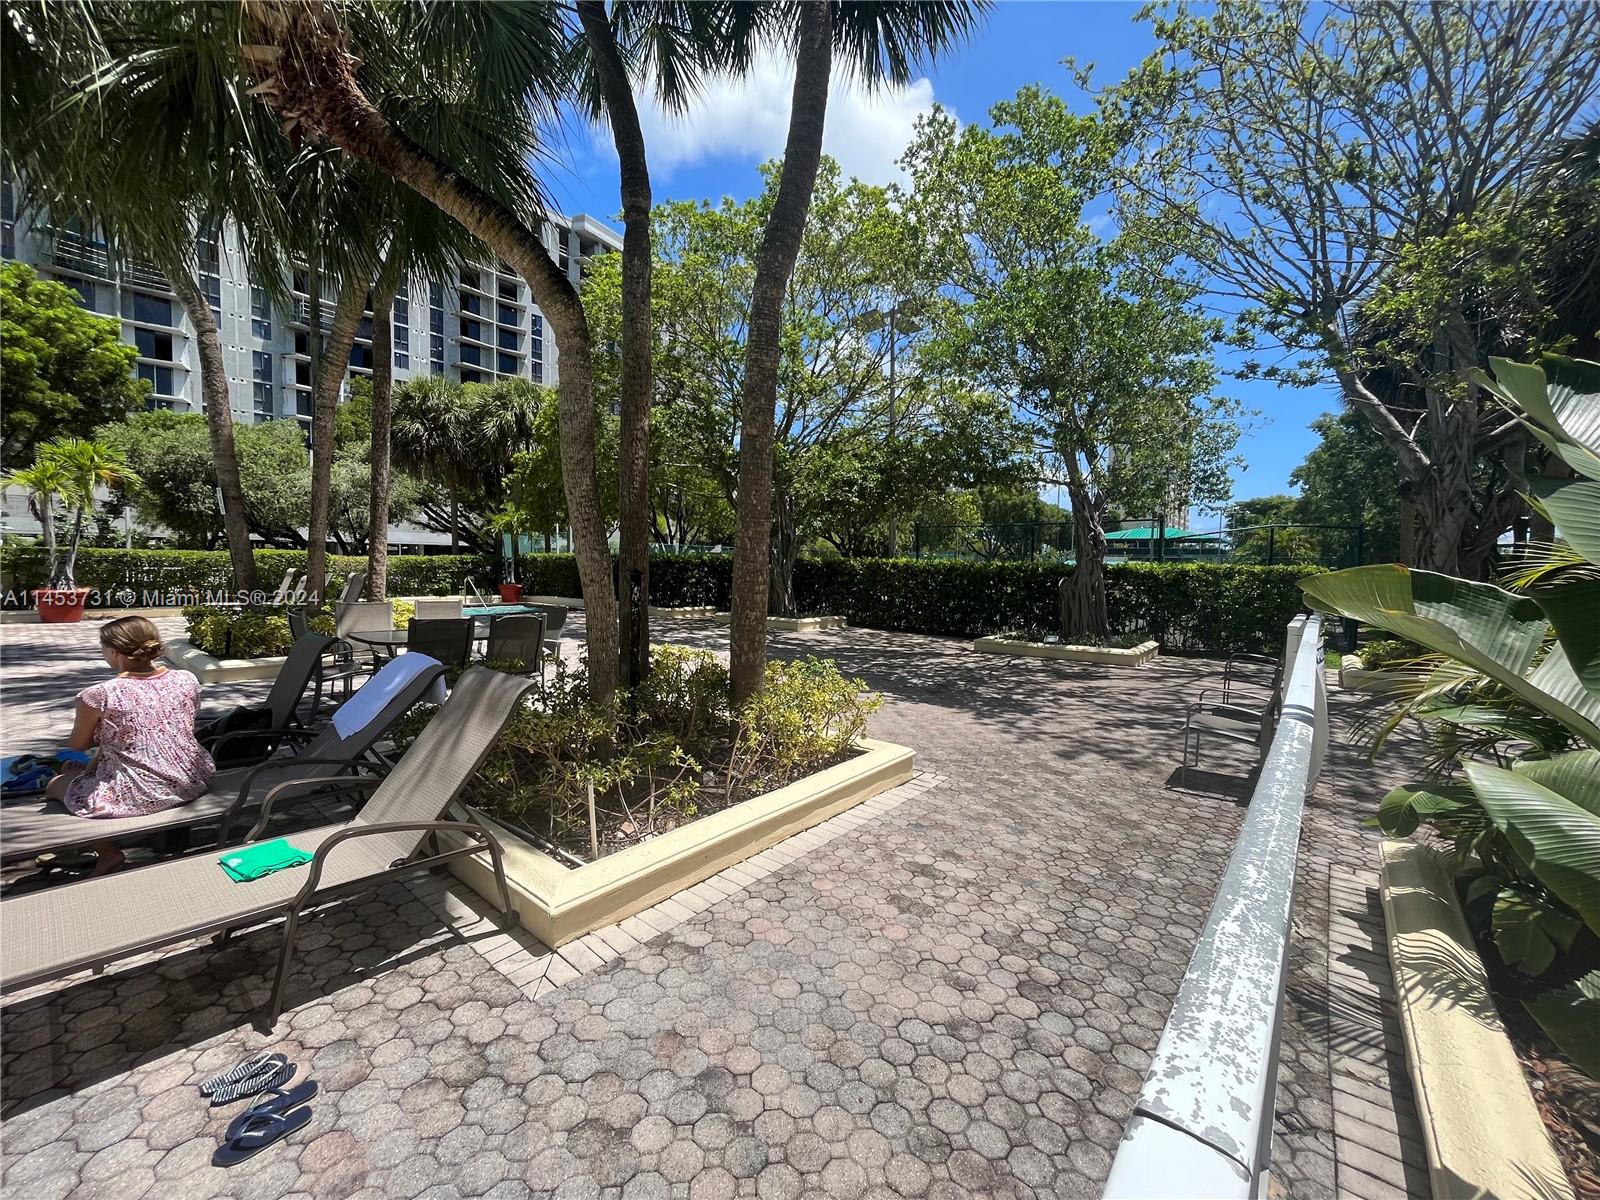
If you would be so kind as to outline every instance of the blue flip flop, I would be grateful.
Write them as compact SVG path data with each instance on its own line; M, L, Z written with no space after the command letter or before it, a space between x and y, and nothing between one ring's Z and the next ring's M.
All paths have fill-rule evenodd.
M309 1107L300 1107L283 1114L263 1111L246 1113L240 1119L246 1126L235 1136L231 1136L213 1153L212 1164L219 1167L230 1167L249 1158L309 1124L313 1113Z
M316 1096L320 1086L313 1080L309 1080L288 1091L278 1088L268 1089L263 1098L231 1122L224 1135L224 1141L233 1141L245 1133L253 1116L265 1114L281 1115L308 1102Z

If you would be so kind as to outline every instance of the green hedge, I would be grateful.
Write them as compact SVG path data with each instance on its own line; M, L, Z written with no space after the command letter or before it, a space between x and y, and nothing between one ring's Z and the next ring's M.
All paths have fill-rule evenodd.
M229 596L233 590L230 560L224 551L81 549L78 555L77 585L91 589L90 606L100 608L176 606ZM388 561L388 590L391 595L445 595L461 593L463 580L469 576L485 591L498 581L498 565L491 555L395 555ZM29 608L28 591L43 583L45 554L37 545L10 545L0 548L0 571L4 574L5 608ZM306 551L265 549L255 551L259 583L264 592L274 592L286 569L305 566ZM342 576L366 566L365 556L329 555L329 575Z
M1062 566L1039 562L977 562L939 559L833 559L800 559L794 584L801 612L843 615L855 626L963 637L1055 625ZM1304 607L1298 581L1320 567L1138 562L1108 566L1109 605L1116 633L1149 633L1169 649L1220 652L1278 650L1286 623ZM79 583L96 591L90 602L98 607L180 604L208 592L219 598L231 590L227 556L223 552L86 549L80 552ZM712 606L725 611L730 605L731 557L724 555L658 555L652 559L652 604L663 607ZM499 577L492 556L392 556L389 567L390 595L453 595L469 575L486 593ZM575 559L569 554L533 554L520 560L527 593L576 597L581 594ZM6 573L7 607L27 607L26 588L39 585L43 552L29 546L4 548L0 563ZM304 565L304 551L263 550L256 554L262 586L272 590L289 565ZM329 571L340 575L365 565L361 557L331 556ZM174 593L188 594L170 601L136 598Z

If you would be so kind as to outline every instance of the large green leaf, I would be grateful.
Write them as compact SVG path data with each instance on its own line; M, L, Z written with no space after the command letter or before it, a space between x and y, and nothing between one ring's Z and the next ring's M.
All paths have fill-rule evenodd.
M1579 805L1527 774L1480 764L1467 765L1466 774L1484 810L1530 864L1538 879L1581 917L1588 926L1600 934L1600 816Z
M1525 702L1562 722L1588 743L1600 748L1600 694L1584 686L1558 646L1534 667L1550 625L1537 601L1488 584L1471 582L1431 572L1409 570L1398 563L1351 568L1301 580L1301 588L1315 606L1379 627L1457 660L1495 679Z
M1600 564L1600 482L1564 480L1544 477L1529 480L1529 487L1568 544L1590 562Z
M1494 378L1475 370L1474 381L1531 419L1544 441L1581 474L1593 479L1600 479L1600 363L1549 356L1543 366L1491 357Z
M1524 1005L1551 1038L1579 1069L1594 1079L1600 1079L1600 971L1596 971L1567 986L1524 1001Z
M1543 759L1523 759L1513 763L1512 770L1600 817L1600 750L1580 750Z
M1505 961L1531 976L1542 974L1554 961L1558 951L1568 951L1582 924L1577 919L1540 898L1523 892L1507 889L1499 894L1493 910L1493 934L1496 947Z
M1376 820L1379 827L1392 836L1405 836L1415 831L1421 820L1426 817L1450 813L1476 806L1473 794L1467 785L1446 783L1434 785L1397 787L1389 792L1380 803Z
M1575 580L1535 589L1528 594L1540 605L1555 630L1564 659L1575 681L1591 695L1600 696L1600 580ZM1549 689L1557 690L1553 682Z

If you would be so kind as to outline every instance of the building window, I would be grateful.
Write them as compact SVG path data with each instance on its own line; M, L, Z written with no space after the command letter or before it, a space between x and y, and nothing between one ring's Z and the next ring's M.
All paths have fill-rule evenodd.
M123 315L137 322L170 327L174 325L171 300L135 293L125 293L123 303Z
M97 301L95 285L91 282L70 277L65 277L58 280L77 294L79 305L91 311L97 311Z
M352 368L371 371L373 359L371 344L357 344L352 345L348 364Z
M219 240L215 234L202 234L196 243L200 285L209 302L216 320L221 325L220 248Z
M480 383L485 382L486 378L482 372L464 367L460 371L461 383Z
M271 419L275 414L273 388L273 358L270 352L252 351L252 366L254 409L257 419Z
M435 376L444 375L445 357L443 294L442 286L437 283L429 283L429 359L430 373Z
M253 385L254 412L258 420L270 420L275 416L273 392L273 383L256 381Z
M310 335L308 330L299 330L294 332L294 354L310 357Z
M460 276L460 281L463 286L476 290L481 290L481 276L479 270L463 267Z
M397 295L393 303L393 367L409 369L410 361L409 298Z
M520 315L517 310L503 304L498 306L497 315L498 321L502 324L515 325L519 323Z
M309 420L313 415L313 398L309 388L297 389L296 396L296 416Z
M264 290L253 285L250 290L251 296L251 324L252 334L258 338L269 341L272 337L272 313L270 299Z
M461 299L462 310L475 316L481 317L485 315L482 298L476 295L464 294Z
M137 363L136 368L136 377L151 383L153 392L156 397L170 398L175 396L174 385L174 373L171 367L142 363Z
M518 329L499 328L497 332L497 344L500 349L505 350L520 351L522 332Z
M533 380L540 383L544 382L544 366L543 362L544 342L544 327L542 315L536 311L532 316L530 326L531 336L530 343L531 371Z
M497 357L497 371L504 375L513 375L520 374L520 362L517 357L501 352Z
M460 323L461 337L475 341L485 341L483 327L479 321L463 318Z
M141 357L169 362L174 361L172 334L136 327L134 331L135 343Z
M465 366L469 365L474 367L487 365L481 356L481 349L474 345L468 345L462 344L460 351L459 362Z

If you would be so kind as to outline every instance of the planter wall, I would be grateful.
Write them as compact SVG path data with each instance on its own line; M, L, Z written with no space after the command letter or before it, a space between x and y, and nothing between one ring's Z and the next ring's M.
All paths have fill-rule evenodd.
M785 839L912 778L913 754L908 747L862 738L860 755L798 781L576 869L564 867L506 826L494 823L502 843L513 906L522 925L550 947L558 946L623 919ZM493 905L500 903L487 854L455 860L451 870Z
M164 657L174 666L194 673L202 683L262 680L275 680L287 656L276 656L247 659L220 659L194 646L186 640L175 639L169 643Z
M808 632L843 628L847 627L847 619L841 616L820 615L822 616L795 617L767 616L767 628L769 632ZM723 612L715 614L718 624L725 626L731 625L731 613Z
M1023 657L1127 667L1144 666L1159 654L1159 644L1152 640L1127 648L1065 645L1057 643L1045 643L998 637L978 638L973 644L974 651Z

